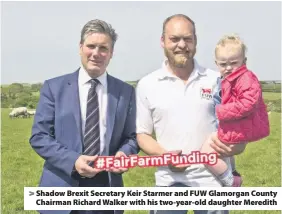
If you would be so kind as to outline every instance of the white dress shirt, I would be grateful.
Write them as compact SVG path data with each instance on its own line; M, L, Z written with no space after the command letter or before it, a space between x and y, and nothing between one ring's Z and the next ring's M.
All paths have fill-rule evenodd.
M141 133L152 134L155 130L157 142L165 149L169 151L181 149L185 155L193 151L199 151L209 134L216 130L216 119L214 113L214 105L212 97L212 91L214 91L219 73L209 69L199 66L195 60L194 69L189 78L187 84L184 84L182 80L168 71L166 61L161 68L147 75L139 81L136 91L137 109L137 133ZM159 167L155 174L156 180L156 185L164 186L168 186L176 182L180 182L190 186L221 186L215 177L201 163L188 167L184 173L176 173L172 172L166 167ZM205 92L207 88L208 92Z
M102 75L97 78L99 80L100 84L98 84L96 88L96 92L98 96L99 107L100 123L99 122L100 130L100 150L101 154L104 149L105 145L106 131L106 126L107 104L107 74L105 71ZM82 126L82 133L84 137L86 118L88 92L91 86L90 80L92 79L88 74L83 67L82 65L79 71L78 82L79 93L80 105L81 112Z

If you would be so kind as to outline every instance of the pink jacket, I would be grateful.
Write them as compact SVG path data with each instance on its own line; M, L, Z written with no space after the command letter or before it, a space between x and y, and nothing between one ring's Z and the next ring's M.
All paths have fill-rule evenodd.
M216 106L216 114L219 121L218 132L218 136L221 141L225 143L238 143L256 141L268 136L270 132L268 116L265 104L263 100L261 87L257 78L253 72L249 71L245 65L244 65L223 79L221 84L222 92L222 103Z

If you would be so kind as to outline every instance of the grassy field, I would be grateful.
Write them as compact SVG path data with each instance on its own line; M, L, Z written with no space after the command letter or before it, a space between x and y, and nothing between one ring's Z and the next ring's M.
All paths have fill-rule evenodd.
M2 193L2 207L1 213L6 214L37 213L34 211L23 211L23 191L25 186L37 186L41 173L43 161L31 148L28 142L31 132L32 118L24 119L16 119L12 120L8 118L9 109L2 109L1 116L1 122L2 126L1 135L2 140L1 151L1 161L2 167L1 174L2 181L1 185ZM273 112L269 115L271 123L271 134L268 138L256 143L250 144L242 155L238 156L236 160L237 168L242 174L244 178L244 186L261 187L274 187L281 186L281 113ZM141 169L135 168L124 175L124 180L125 186L138 186L143 187L150 186L154 186L154 168ZM231 214L277 214L281 211L231 211ZM264 96L269 100L279 99L281 95L276 93L265 93ZM148 213L147 211L126 211L125 214L143 214Z
M281 99L281 93L266 92L264 92L264 98L268 100L276 100Z

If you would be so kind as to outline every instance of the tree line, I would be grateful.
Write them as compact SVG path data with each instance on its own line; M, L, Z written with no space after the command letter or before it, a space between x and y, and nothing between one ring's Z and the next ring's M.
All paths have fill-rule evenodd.
M42 86L42 83L32 84L28 84L12 83L12 84L5 86L1 86L1 108L11 108L20 107L22 106L27 107L31 109L35 109L39 100L39 92Z
M13 83L5 86L1 86L1 108L12 108L19 107L23 106L31 109L35 109L39 100L40 90L42 86L42 83L30 84ZM274 92L281 93L281 84L276 81L261 81L262 88L264 92ZM137 82L138 81L132 81L128 83L132 85L135 87Z

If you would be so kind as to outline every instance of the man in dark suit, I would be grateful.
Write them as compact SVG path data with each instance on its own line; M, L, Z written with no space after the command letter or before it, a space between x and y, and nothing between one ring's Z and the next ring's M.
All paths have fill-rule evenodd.
M133 87L107 74L106 69L113 54L114 45L118 37L111 25L101 20L91 20L82 28L80 44L81 67L75 72L48 80L44 82L34 120L30 142L32 147L45 161L39 187L118 187L123 186L122 173L129 170L125 168L103 171L99 169L93 168L93 163L99 155L120 157L138 153L139 149L136 140L136 115L135 92ZM61 211L39 211L44 214L67 214L71 213L90 214L122 213L122 211Z

